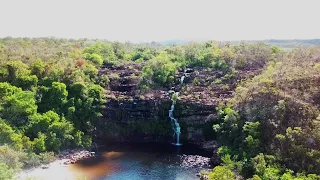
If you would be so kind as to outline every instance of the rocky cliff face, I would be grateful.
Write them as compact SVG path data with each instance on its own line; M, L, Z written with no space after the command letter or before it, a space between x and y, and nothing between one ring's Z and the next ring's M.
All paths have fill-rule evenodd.
M115 100L113 99L109 100L101 122L105 128L106 135L102 132L101 132L104 137L110 140L117 141L168 141L172 140L173 132L168 114L171 104L171 100L167 98L165 99L133 99L132 101L126 100ZM181 126L182 136L181 134L182 141L190 143L200 143L213 138L209 136L212 134L212 123L208 117L215 112L215 105L207 105L183 102L178 102L174 113Z
M161 141L173 141L173 132L168 115L171 104L169 92L170 88L161 88L145 91L139 90L138 86L140 76L141 66L134 64L117 67L108 67L101 69L100 74L108 74L110 81L108 87L106 108L97 128L97 135L99 139L110 141L154 142ZM242 78L240 73L231 78L224 79L221 72L208 69L192 69L189 75L185 80L181 87L180 82L181 72L177 73L175 84L171 85L177 90L181 92L175 108L174 117L178 119L181 127L181 137L182 143L192 143L207 146L208 142L214 139L214 134L212 126L216 118L216 107L231 97L237 82Z

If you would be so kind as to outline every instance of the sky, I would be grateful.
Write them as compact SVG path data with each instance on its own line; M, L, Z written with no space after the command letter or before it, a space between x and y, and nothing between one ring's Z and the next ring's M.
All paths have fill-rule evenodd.
M153 41L176 40L254 40L277 39L309 39L320 38L320 0L314 0L201 0L0 0L0 37L44 37L83 38L95 38L111 40L140 42Z

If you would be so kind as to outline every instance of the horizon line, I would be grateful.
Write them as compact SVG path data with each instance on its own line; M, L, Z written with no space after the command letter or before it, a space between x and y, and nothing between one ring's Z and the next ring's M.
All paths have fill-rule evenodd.
M207 41L226 42L233 42L250 41L254 41L252 42L259 41L270 41L274 40L279 41L297 41L316 40L320 40L320 36L319 38L283 38L257 39L247 39L227 40L219 40L213 39L207 38L209 39L204 38L194 39L187 39L189 38L184 39L178 38L180 39L175 39L155 40L110 40L106 38L101 38L81 37L69 37L51 36L0 36L0 39L6 39L10 38L15 39L23 38L36 39L43 39L47 38L50 39L50 38L54 39L58 39L77 40L97 40L115 42L124 42L143 43L151 43L155 42L155 43L159 42L161 43L171 41L175 41L194 42L203 42Z

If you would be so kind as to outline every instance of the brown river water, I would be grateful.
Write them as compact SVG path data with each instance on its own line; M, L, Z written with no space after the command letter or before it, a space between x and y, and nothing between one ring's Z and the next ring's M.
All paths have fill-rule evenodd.
M82 160L68 167L68 170L76 175L77 179L100 180L187 180L198 179L197 174L201 168L199 167L186 167L182 165L182 156L191 155L200 155L206 157L210 157L210 152L203 151L193 146L186 145L179 147L174 146L170 144L158 144L154 143L142 144L115 143L113 144L108 144L97 152L96 157Z

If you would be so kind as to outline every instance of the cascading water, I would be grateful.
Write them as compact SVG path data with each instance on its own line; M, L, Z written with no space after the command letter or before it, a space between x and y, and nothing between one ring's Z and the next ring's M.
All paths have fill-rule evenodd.
M179 146L183 145L181 144L180 143L180 134L181 134L180 130L180 126L177 120L177 119L174 118L173 113L175 105L175 101L176 100L172 99L172 103L171 108L169 111L169 117L171 120L171 125L174 132L173 136L176 136L176 143L174 143L174 145ZM173 97L175 93L176 95L179 94L175 92L173 95Z
M180 80L181 85L182 85L185 78L185 75L183 75Z
M171 98L172 102L171 109L169 111L169 117L171 120L171 125L174 132L173 137L176 137L176 143L172 143L177 146L181 146L183 144L180 144L180 136L181 132L180 129L181 129L179 124L177 120L177 119L174 118L173 114L176 101L179 95L179 92L174 92ZM184 73L180 80L181 85L182 85L184 80L186 76L186 70L184 70Z

